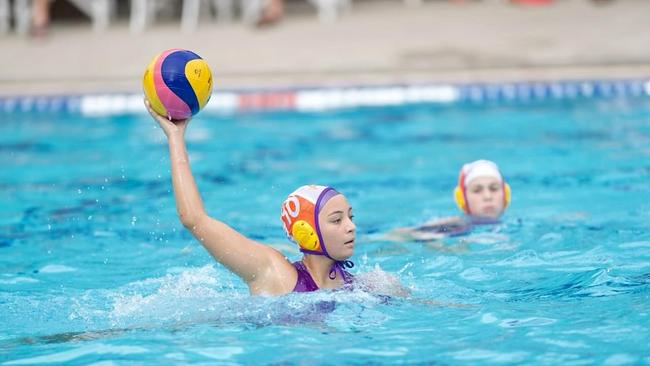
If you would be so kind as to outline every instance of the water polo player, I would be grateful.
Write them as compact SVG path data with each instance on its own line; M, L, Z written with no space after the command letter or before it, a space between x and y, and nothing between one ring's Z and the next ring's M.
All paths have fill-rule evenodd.
M459 174L458 183L453 192L454 199L457 205L464 213L464 217L451 217L440 219L435 219L415 227L401 228L391 231L388 235L388 239L399 240L435 240L446 236L463 234L469 231L474 224L496 224L510 202L510 187L505 181L498 167L494 162L487 160L478 160L463 165Z
M304 292L342 287L353 280L352 275L346 270L354 265L348 260L354 252L356 227L352 220L352 209L345 196L330 187L312 185L301 187L289 195L282 206L280 219L288 236L299 245L304 257L293 264L278 250L245 237L224 223L207 215L190 168L184 135L189 119L172 122L154 111L146 100L147 109L163 130L167 137L172 171L172 180L178 215L183 224L214 258L239 276L247 283L252 294L282 295L292 292ZM369 289L373 286L362 286Z

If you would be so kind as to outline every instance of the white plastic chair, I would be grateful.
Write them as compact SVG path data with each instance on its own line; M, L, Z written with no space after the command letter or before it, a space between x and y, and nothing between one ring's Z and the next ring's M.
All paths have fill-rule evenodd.
M131 0L130 20L129 25L131 33L137 33L142 31L149 25L147 24L151 22L151 18L155 15L155 3L147 0Z
M337 20L341 14L347 11L351 8L351 0L310 0L310 2L316 6L318 13L319 20L324 23L329 23L333 22Z
M92 21L93 30L97 32L101 32L107 29L110 21L111 12L115 5L113 0L67 0L73 4L84 13L90 17Z
M201 13L200 9L204 3L213 6L217 13L217 21L224 22L228 22L233 20L233 9L236 5L235 2L239 2L241 9L243 21L249 24L255 23L259 18L264 8L265 0L182 0L181 29L186 32L194 31L198 26L199 18ZM164 5L163 0L131 0L131 9L130 28L133 33L137 33L141 32L154 20L159 6ZM307 0L317 8L320 22L331 22L337 20L340 15L351 7L351 0Z
M330 23L336 21L340 16L342 14L350 9L352 4L351 0L308 0L308 2L315 6L317 9L319 20L324 23ZM265 5L265 0L241 0L242 4L242 13L244 22L251 24L255 23L260 17Z
M24 35L28 33L31 25L31 17L32 13L31 8L31 0L14 0L14 4L13 13L14 16L16 33L20 35Z
M115 0L68 0L74 5L91 18L94 30L98 32L103 31L108 27L112 10L115 5ZM15 22L16 33L20 35L24 35L28 33L31 25L32 12L31 5L31 0L14 0L13 11ZM9 23L9 0L0 0L0 33L7 32Z
M0 0L0 34L4 34L8 33L9 29L10 13L9 1L7 0Z
M336 21L344 12L349 11L352 5L352 0L307 0L317 8L319 21L326 23ZM248 24L254 24L260 17L264 9L266 0L239 0L239 4L241 8L241 12L243 21ZM231 14L232 8L235 4L230 0L212 0L215 4L219 15L219 10L226 14ZM200 0L184 0L184 4L193 1L197 2ZM225 2L219 6L216 4L221 1ZM198 19L193 14L193 19ZM229 2L226 5L225 1Z
M242 18L243 22L250 25L256 23L261 16L265 6L265 0L241 0L241 8Z
M197 28L200 15L200 8L203 3L213 6L217 12L217 21L231 21L233 18L233 12L234 0L182 0L181 29L189 33ZM137 33L141 32L153 22L160 8L165 5L165 2L160 0L131 0L130 28L132 33Z
M201 4L207 2L209 6L211 4L216 9L218 22L231 22L233 19L233 14L234 0L183 0L183 6L181 18L181 29L186 32L193 32L198 26Z
M5 34L9 32L10 28L10 21L12 10L15 20L17 33L22 34L26 34L29 30L31 22L31 9L29 0L14 0L13 9L11 8L9 0L0 0L0 34Z

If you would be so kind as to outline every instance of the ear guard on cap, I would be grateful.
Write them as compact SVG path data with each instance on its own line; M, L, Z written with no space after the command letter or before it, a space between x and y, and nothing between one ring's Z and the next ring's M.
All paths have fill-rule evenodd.
M458 183L454 190L454 200L460 210L469 215L469 210L466 203L465 196L464 176L465 177L464 169L461 169L458 180Z
M303 220L299 220L293 224L291 231L291 235L301 248L312 251L320 251L320 244L317 233L314 229L307 221Z
M508 207L508 206L511 201L511 189L509 185L509 184L504 182L503 186L504 192L504 209Z
M469 213L467 209L463 190L460 186L456 186L453 193L454 196L454 200L456 204L459 208L460 210L468 214Z
M455 202L461 211L465 212L466 214L470 214L465 198L465 194L464 192L465 188L460 185L455 187L453 194ZM511 189L508 183L503 182L504 200L503 202L504 206L504 210L506 209L511 201Z

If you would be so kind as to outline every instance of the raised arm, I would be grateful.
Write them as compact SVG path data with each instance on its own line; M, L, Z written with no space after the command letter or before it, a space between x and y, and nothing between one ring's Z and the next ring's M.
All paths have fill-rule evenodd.
M268 283L287 282L278 280L278 276L291 275L291 265L280 252L270 247L247 238L222 222L208 216L205 209L191 170L185 144L184 134L190 119L172 122L153 112L148 101L144 101L148 111L164 131L168 141L172 174L172 179L177 211L181 222L208 251L214 258L239 276L250 285L252 289L256 286L269 289Z

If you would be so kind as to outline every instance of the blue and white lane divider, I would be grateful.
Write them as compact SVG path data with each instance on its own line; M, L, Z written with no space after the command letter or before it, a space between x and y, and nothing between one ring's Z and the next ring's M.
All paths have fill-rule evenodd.
M424 103L446 105L457 103L490 104L503 104L542 101L559 100L627 98L650 97L650 79L641 79L519 82L510 83L428 84L378 86L325 87L321 88L225 91L215 91L205 109L216 113L261 110L283 110L314 111L332 109L377 106L392 106ZM0 97L0 114L8 114L21 112L36 113L55 113L64 112L92 116L131 114L143 113L142 94L97 94L61 96L38 96Z

